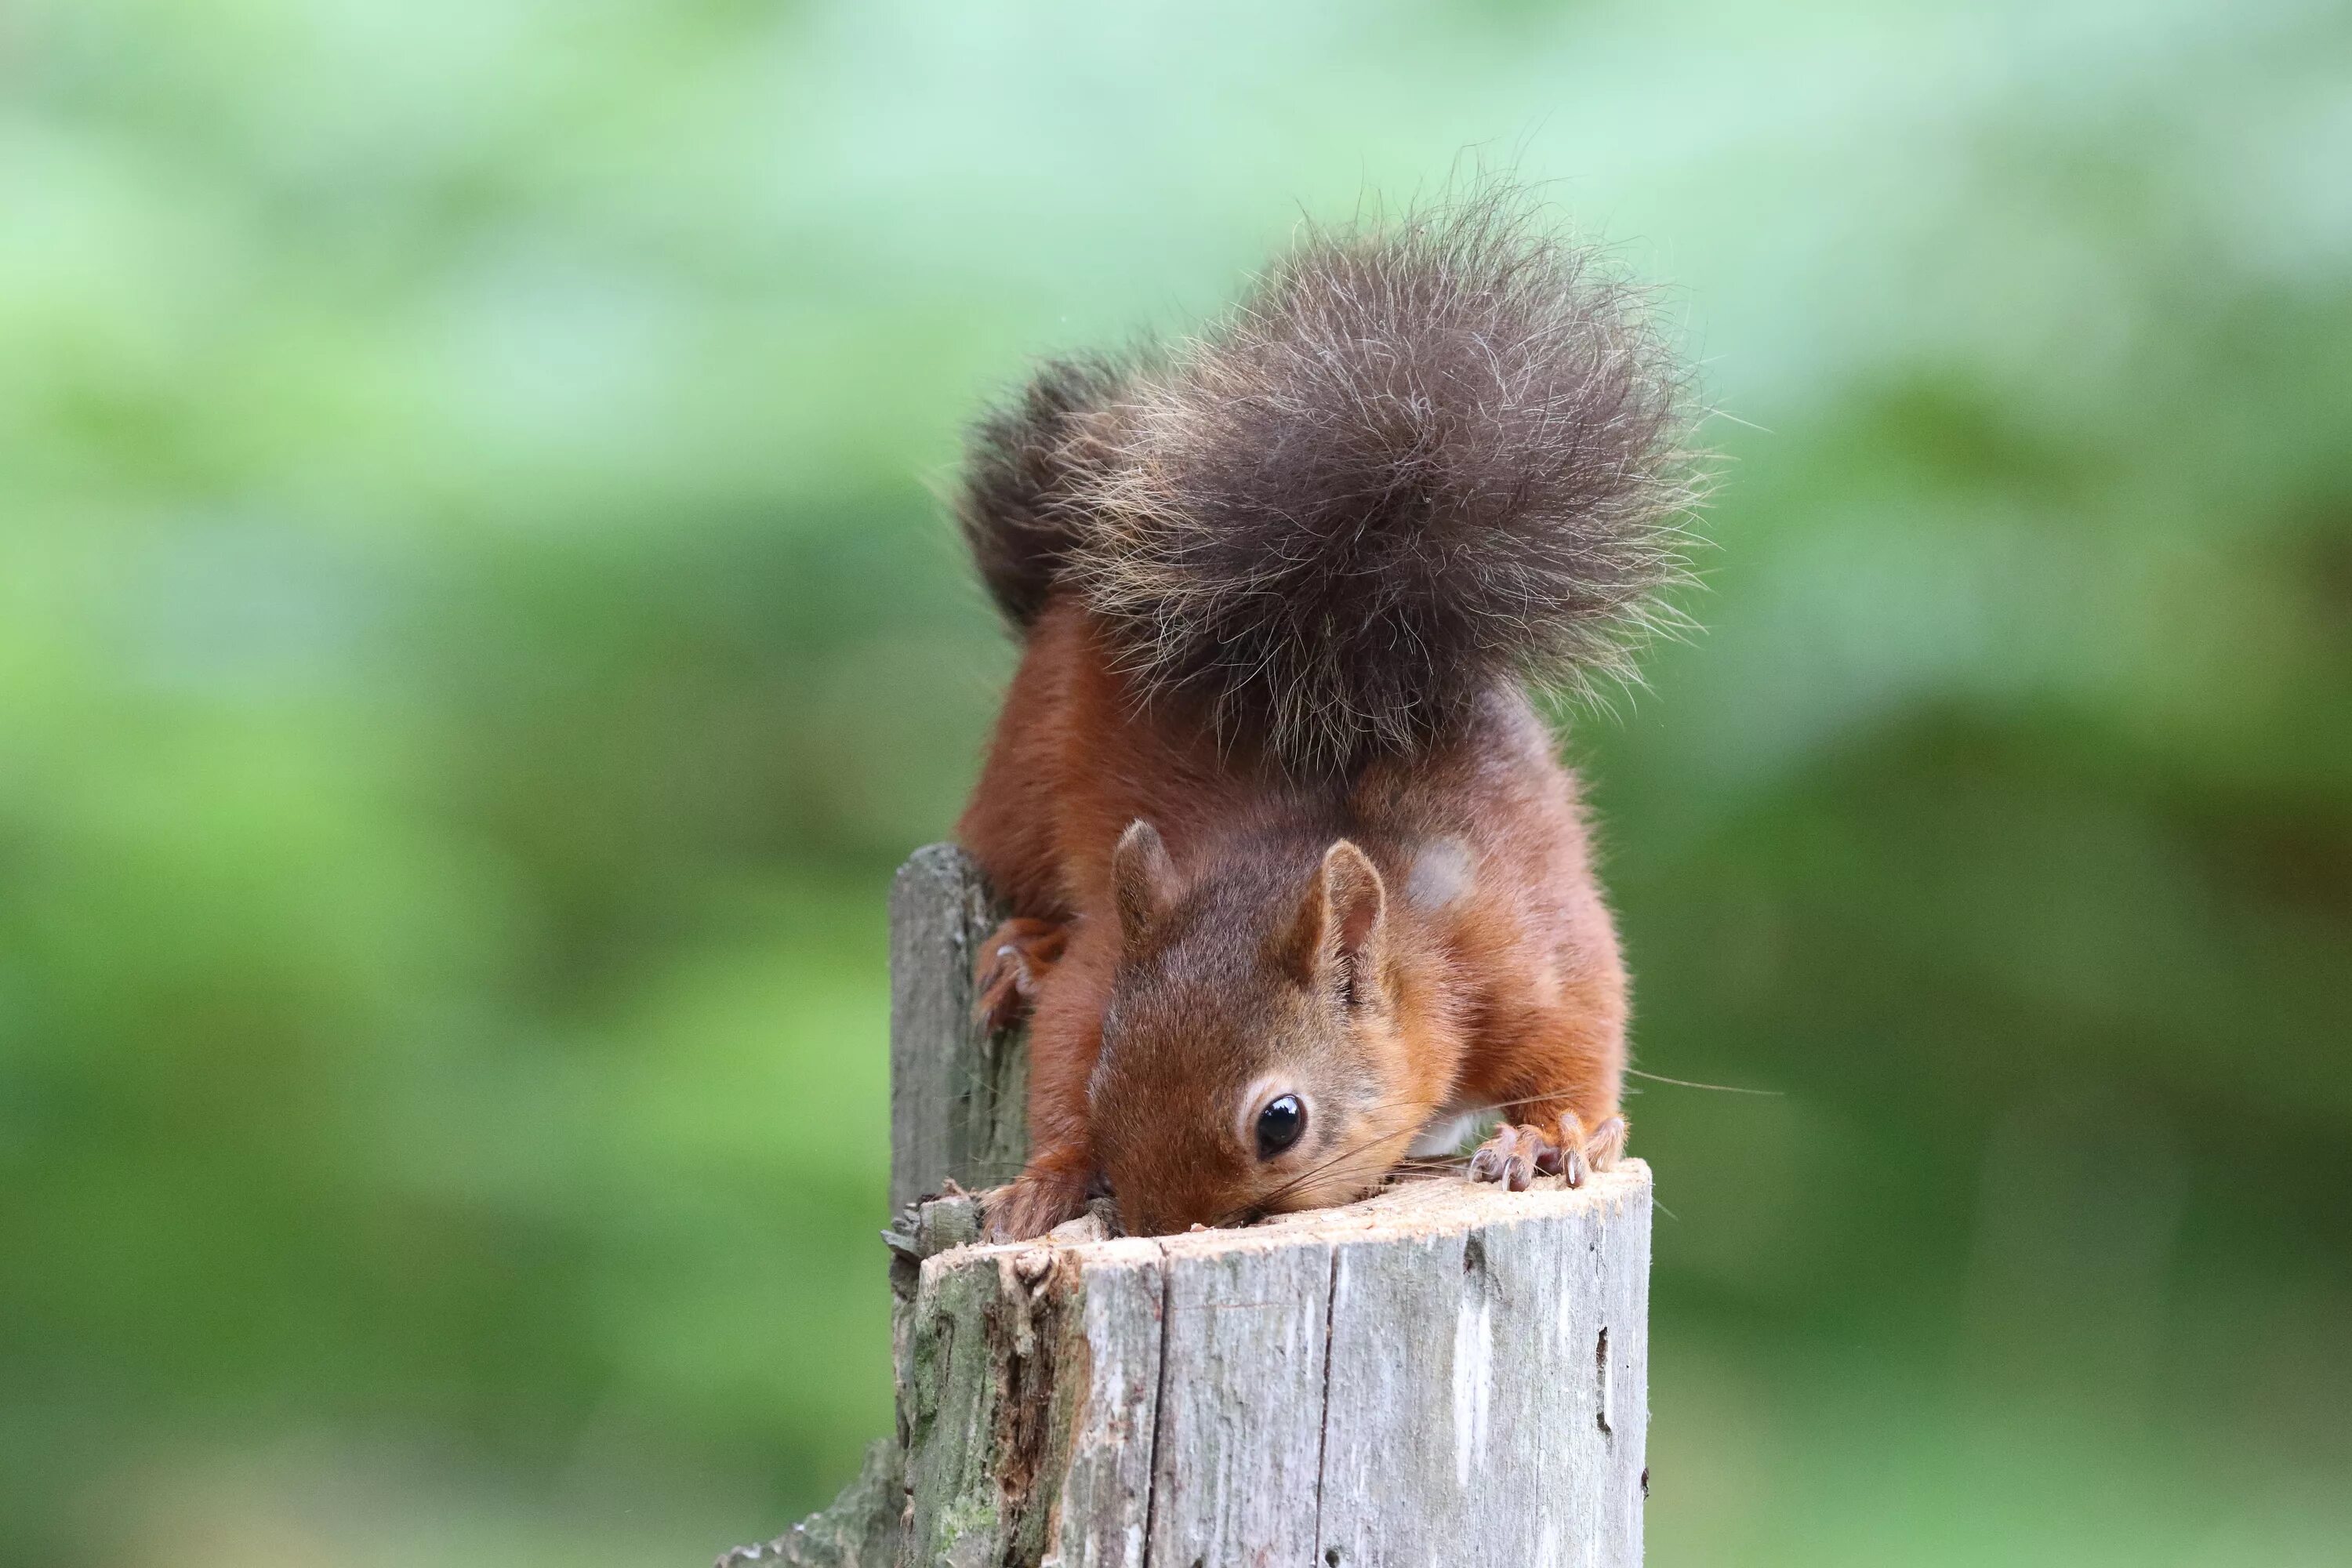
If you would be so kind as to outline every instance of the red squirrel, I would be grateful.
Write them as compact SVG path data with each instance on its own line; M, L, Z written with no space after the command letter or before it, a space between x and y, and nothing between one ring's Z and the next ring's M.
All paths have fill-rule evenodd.
M985 584L1025 646L958 834L1013 912L979 956L982 1011L999 1026L1030 1011L1027 1166L987 1202L991 1235L1026 1239L1076 1215L1106 1184L1129 1232L1148 1236L1354 1200L1376 1187L1418 1142L1437 1142L1485 1110L1504 1113L1467 1173L1522 1189L1539 1173L1578 1183L1621 1154L1628 984L1578 796L1528 689L1621 673L1680 571L1689 489L1682 371L1646 323L1638 291L1506 197L1381 226L1310 231L1231 314L1176 349L1047 363L1018 398L975 426L958 516Z

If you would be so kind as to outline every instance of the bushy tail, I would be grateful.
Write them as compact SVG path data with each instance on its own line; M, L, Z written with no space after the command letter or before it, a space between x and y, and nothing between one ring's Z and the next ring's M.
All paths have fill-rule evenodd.
M1199 699L1224 733L1258 736L1291 766L1323 769L1428 741L1499 679L1573 683L1627 669L1631 649L1660 618L1656 592L1680 574L1681 520L1690 504L1680 369L1647 324L1639 294L1585 249L1538 231L1521 203L1501 195L1388 228L1318 232L1273 268L1239 309L1192 342L1132 362L1051 365L1018 405L977 430L961 515L985 576L1007 614L1024 625L1055 592L1082 595L1145 689Z

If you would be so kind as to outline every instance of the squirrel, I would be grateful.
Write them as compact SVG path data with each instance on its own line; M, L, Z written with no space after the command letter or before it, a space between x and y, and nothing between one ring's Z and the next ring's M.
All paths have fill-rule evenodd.
M1578 1184L1621 1156L1629 984L1578 794L1529 690L1626 675L1638 643L1675 617L1661 592L1682 580L1694 482L1685 445L1687 377L1645 318L1643 294L1588 247L1547 233L1521 202L1493 195L1391 224L1307 229L1233 311L1181 346L1045 363L1019 395L973 426L957 515L982 579L1024 647L958 835L1013 912L977 956L978 1010L992 1027L1029 1016L1028 1163L986 1202L990 1235L1024 1240L1077 1215L1107 1186L1129 1233L1147 1236L1352 1201L1376 1188L1410 1152L1451 1152L1481 1112L1504 1113L1466 1173L1521 1190L1539 1173Z

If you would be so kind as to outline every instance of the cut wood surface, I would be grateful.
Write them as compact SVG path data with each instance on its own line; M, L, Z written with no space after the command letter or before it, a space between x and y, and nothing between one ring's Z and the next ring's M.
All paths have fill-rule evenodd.
M939 845L911 858L892 889L893 1336L898 1421L834 1505L773 1542L728 1553L719 1562L846 1568L946 1564L950 1568L1355 1568L1478 1564L1630 1568L1642 1561L1651 1176L1636 1160L1570 1191L1552 1178L1520 1194L1441 1176L1403 1182L1359 1205L1163 1238L1112 1237L1107 1205L1037 1243L980 1244L974 1189L1008 1179L1023 1155L1024 1037L990 1034L971 1024L973 958L1002 914L968 857Z

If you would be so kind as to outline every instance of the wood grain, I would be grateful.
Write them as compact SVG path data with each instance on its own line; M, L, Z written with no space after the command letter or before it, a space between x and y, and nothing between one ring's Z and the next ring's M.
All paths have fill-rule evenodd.
M1633 1161L1572 1192L1550 1183L1519 1194L1444 1178L1406 1184L1357 1205L1291 1216L1253 1228L1159 1238L965 1246L926 1260L916 1306L918 1388L908 1468L916 1522L911 1563L1200 1565L1422 1565L1452 1563L1629 1568L1641 1560L1650 1176Z

